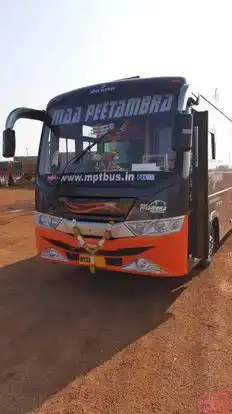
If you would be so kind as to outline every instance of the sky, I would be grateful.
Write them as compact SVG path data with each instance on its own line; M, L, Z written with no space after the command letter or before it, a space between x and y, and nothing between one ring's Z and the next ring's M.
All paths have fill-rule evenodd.
M216 87L219 91L218 105L232 117L232 85L231 81L232 67L231 47L232 5L229 0L113 0L10 0L6 1L0 0L0 131L0 159L2 143L1 138L7 115L13 108L25 106L44 110L50 99L58 94L80 87L136 75L145 76L184 76L211 99ZM37 155L42 123L20 119L15 125L16 137L16 155Z

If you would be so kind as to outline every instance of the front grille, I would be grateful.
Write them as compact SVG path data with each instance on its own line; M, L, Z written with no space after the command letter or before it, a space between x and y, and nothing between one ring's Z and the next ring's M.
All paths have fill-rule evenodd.
M110 266L116 266L121 267L122 265L122 258L116 258L112 257L114 258L105 258L106 264Z
M103 248L101 251L101 254L107 257L107 256L112 258L114 257L131 256L141 254L146 251L150 249L156 247L151 245L151 246L130 247L120 248L116 250L107 250ZM52 245L63 249L66 253L84 253L86 252L84 247L70 245L59 240L52 239L45 237L42 238Z
M78 260L79 256L79 254L78 253L74 253L66 252L66 254L69 260L76 261Z

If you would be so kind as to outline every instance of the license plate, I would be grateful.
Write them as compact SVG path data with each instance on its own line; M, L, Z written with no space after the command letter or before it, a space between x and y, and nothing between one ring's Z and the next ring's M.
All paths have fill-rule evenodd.
M89 266L91 264L90 259L90 255L86 254L81 254L79 257L79 264L81 265L85 265ZM98 267L105 267L105 260L104 256L95 256L95 266Z

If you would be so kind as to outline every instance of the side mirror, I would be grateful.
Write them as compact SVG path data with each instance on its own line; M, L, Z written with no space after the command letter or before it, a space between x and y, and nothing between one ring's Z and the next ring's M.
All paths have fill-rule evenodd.
M192 145L193 122L193 118L191 114L182 113L178 113L175 119L175 123L173 133L172 149L175 151L181 150L184 151L188 151L191 149Z
M15 153L15 131L12 129L7 129L3 131L2 153L2 154L4 158L10 158L14 157Z

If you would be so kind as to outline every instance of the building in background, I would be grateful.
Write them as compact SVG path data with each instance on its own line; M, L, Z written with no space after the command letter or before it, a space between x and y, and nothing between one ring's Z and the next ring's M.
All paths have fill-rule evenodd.
M17 165L21 164L22 168L22 170L23 178L32 181L34 181L36 172L37 156L17 156L19 157L14 157L14 161L15 165Z
M37 158L37 156L21 156L17 157L14 157L13 161L0 161L0 185L5 185L9 186L13 185L17 182L24 180L31 181L29 182L34 182L35 178Z

